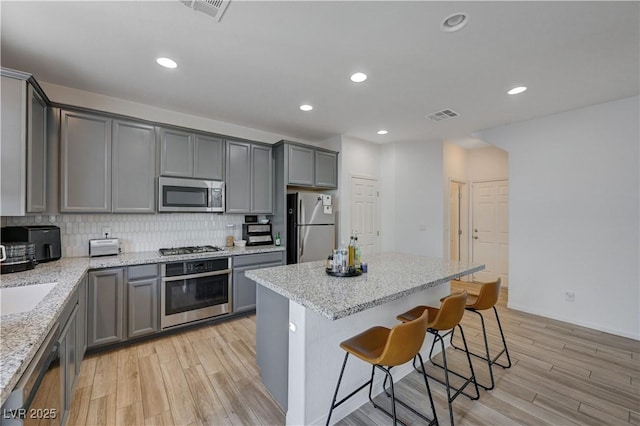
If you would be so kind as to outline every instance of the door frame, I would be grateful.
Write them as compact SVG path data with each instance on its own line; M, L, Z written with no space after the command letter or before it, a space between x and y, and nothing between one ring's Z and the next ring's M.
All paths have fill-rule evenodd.
M462 199L460 202L460 221L463 228L463 232L460 241L460 248L465 247L466 252L461 256L463 261L469 262L470 256L469 246L470 242L469 234L470 224L470 188L469 181L456 177L450 176L447 180L445 195L446 202L444 204L445 208L444 217L445 222L444 237L444 259L451 260L450 253L451 211L450 207L451 187L451 183L457 183L462 185Z

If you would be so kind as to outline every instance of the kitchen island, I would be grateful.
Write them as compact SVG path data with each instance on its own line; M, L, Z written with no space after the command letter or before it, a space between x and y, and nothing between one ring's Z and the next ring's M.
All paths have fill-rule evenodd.
M321 261L249 271L245 275L257 282L256 358L264 384L286 412L287 425L325 424L344 353L339 347L340 342L373 326L379 325L392 327L397 324L396 315L420 304L438 306L440 298L449 294L449 281L484 269L484 265L475 265L396 253L386 253L369 259L368 273L357 277L345 278L332 277L325 273L325 263ZM346 392L365 381L370 375L370 365L351 359L345 372L341 388ZM361 392L336 409L332 418L334 422L349 414L368 400L366 392ZM394 379L399 380L413 370L409 363L394 369ZM381 380L373 387L376 394L382 391ZM422 351L428 350L432 340L425 340Z

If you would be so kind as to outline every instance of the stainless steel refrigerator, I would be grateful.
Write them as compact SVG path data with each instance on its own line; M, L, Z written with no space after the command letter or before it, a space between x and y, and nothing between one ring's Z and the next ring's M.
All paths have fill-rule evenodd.
M327 259L335 247L335 215L333 211L332 196L318 193L306 192L298 192L287 195L287 264L308 262Z

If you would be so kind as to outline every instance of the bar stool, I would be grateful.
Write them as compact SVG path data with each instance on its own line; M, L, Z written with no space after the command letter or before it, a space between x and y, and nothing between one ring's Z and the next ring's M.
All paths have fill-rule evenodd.
M466 290L459 293L454 293L442 299L440 308L425 306L418 306L396 317L399 321L406 322L412 321L428 312L429 321L427 325L427 331L435 336L428 356L431 361L434 345L439 341L441 346L445 377L444 381L425 373L424 364L420 358L421 368L416 367L414 357L414 366L418 371L422 370L423 374L437 381L445 386L447 393L447 399L451 423L452 426L454 422L452 403L458 395L463 394L472 400L477 400L479 396L479 391L463 331L459 324L464 314L467 295ZM452 333L455 327L459 328L464 345L471 375L467 377L448 369L444 340L446 336ZM464 379L464 384L458 388L451 385L449 379L450 373ZM474 386L475 395L468 394L463 391L471 382ZM452 389L456 392L451 394Z
M487 362L490 375L490 385L488 386L478 383L478 385L487 390L491 390L495 387L495 383L492 366L495 364L505 369L511 367L511 361L502 327L497 310L495 306L498 300L500 292L501 280L499 277L496 281L484 283L473 282L480 285L480 289L478 294L469 294L465 307L466 311L472 312L476 314L480 317L485 347L485 355L480 355L470 351L470 354ZM501 336L503 348L493 359L490 355L489 347L484 318L480 311L493 309ZM502 364L496 361L503 355L501 354L505 354L507 359L507 364ZM453 341L454 333L451 333L450 345L459 351L464 349L454 345Z
M390 371L392 367L404 364L417 356L423 362L419 351L423 343L428 321L428 311L422 315L417 317L412 321L397 325L391 329L379 326L371 328L341 343L340 347L346 351L345 357L336 387L326 425L329 425L333 410L365 387L369 385L369 399L375 408L379 409L393 419L394 425L398 423L405 424L396 418L396 401L432 425L438 424L435 408L426 374L422 372L428 397L433 411L433 420L429 418L395 397L393 381ZM336 404L337 395L349 355L349 353L372 365L371 378ZM377 369L384 371L386 379L391 379L391 391L392 413L377 405L373 400L371 395L375 371Z

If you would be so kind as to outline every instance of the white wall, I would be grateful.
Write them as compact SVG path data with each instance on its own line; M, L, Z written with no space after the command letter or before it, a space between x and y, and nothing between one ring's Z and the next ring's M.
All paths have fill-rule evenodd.
M386 144L380 146L380 160L379 164L380 172L380 196L379 200L380 204L380 251L383 252L395 250L395 233L396 210L394 203L395 201L395 183L396 167L395 144Z
M387 196L384 202L388 204L386 209L394 209L393 215L386 211L384 215L385 220L393 219L393 246L395 251L427 256L443 257L442 239L443 229L443 146L442 142L413 142L409 143L399 143L384 149L381 166L394 159L394 171L392 179L383 185ZM387 235L386 241L390 241Z
M491 146L489 147L476 148L467 151L466 164L467 168L466 173L469 181L474 181L496 179L508 179L508 154L505 150Z
M508 151L510 188L510 271L509 307L640 340L640 257L639 100L636 96L485 131L480 135L487 141ZM565 302L565 291L575 291L575 303Z

